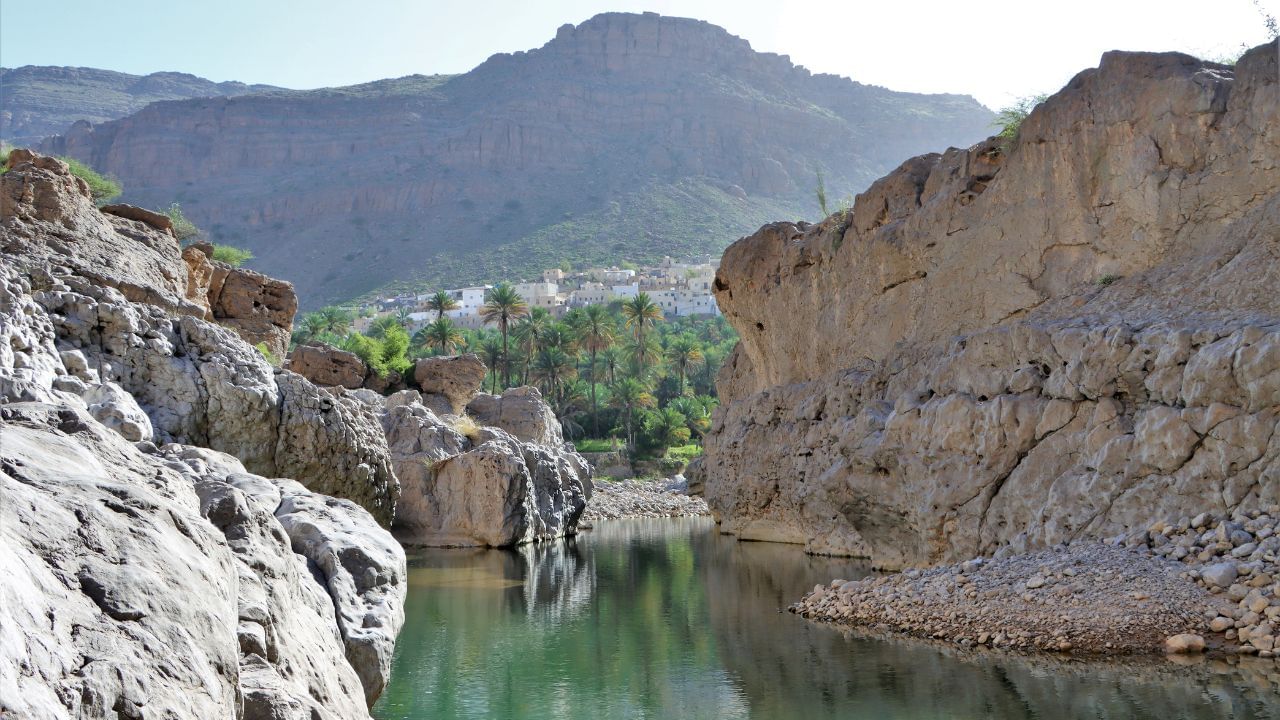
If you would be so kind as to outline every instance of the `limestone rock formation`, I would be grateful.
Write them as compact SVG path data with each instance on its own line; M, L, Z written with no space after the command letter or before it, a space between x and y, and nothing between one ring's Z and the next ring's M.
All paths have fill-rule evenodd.
M487 369L478 356L472 353L454 356L421 358L415 362L414 379L420 389L425 393L441 395L446 398L451 407L451 414L461 414L467 406L468 402L478 394L486 377Z
M542 399L540 391L536 387L526 386L508 389L499 396L483 393L476 394L467 406L467 412L483 425L492 426L502 429L522 441L552 446L557 446L563 443L561 427L552 410Z
M289 355L286 368L301 375L317 385L324 387L341 387L354 390L363 387L369 371L368 367L357 355L323 343L308 343L296 346Z
M560 424L533 387L508 390L521 400L515 405L533 413L540 421L537 433L519 438L491 418L452 415L423 405L435 395L421 396L415 391L403 391L386 398L382 420L397 477L402 488L394 525L398 537L408 544L442 546L506 546L572 535L592 493L592 469L585 459L560 441ZM465 406L488 396L470 397L455 394L454 400Z
M718 302L742 339L719 379L722 401L707 443L705 493L727 531L751 538L803 543L812 552L866 555L889 568L1041 547L1080 537L1121 535L1159 519L1208 508L1225 513L1280 499L1280 239L1280 93L1275 46L1263 46L1229 67L1178 54L1110 53L1031 113L1011 148L993 141L912 159L858 197L853 210L816 225L777 223L728 249L715 284Z
M404 553L388 532L398 489L378 416L364 401L318 388L294 373L276 371L234 331L204 319L207 310L191 300L189 267L173 237L133 210L125 217L98 212L84 187L59 161L15 151L0 184L0 400L0 554L8 577L0 591L0 715L20 717L363 718L386 683L395 636L402 624L406 576Z
M653 14L607 13L559 30L542 48L493 56L470 72L455 76L411 76L343 88L157 103L118 121L79 124L40 146L43 152L72 156L121 179L129 202L158 208L182 193L184 211L196 224L239 236L255 255L254 268L294 281L306 306L354 297L392 280L472 282L487 276L537 273L548 246L586 262L614 262L617 242L628 242L635 261L720 252L724 242L781 213L813 212L814 167L823 167L832 197L856 191L906 157L946 143L970 143L986 135L992 113L967 96L900 93L829 75L814 75L784 56L754 51L746 41L706 22ZM634 222L646 210L671 215L673 207L700 225ZM492 219L478 219L478 208L493 209ZM448 233L421 233L423 227L451 228ZM639 231L647 236L642 248L631 242ZM353 241L360 246L360 262L352 262Z

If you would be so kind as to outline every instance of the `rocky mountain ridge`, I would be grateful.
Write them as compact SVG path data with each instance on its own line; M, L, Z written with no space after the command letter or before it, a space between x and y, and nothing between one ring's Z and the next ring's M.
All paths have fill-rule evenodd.
M156 104L118 121L80 125L43 144L44 151L73 156L122 179L130 203L156 207L175 201L217 241L244 246L255 252L254 268L293 280L305 305L351 297L393 281L472 281L532 274L566 260L583 263L716 253L732 238L776 214L802 214L814 206L815 171L823 168L832 197L861 188L902 157L941 143L969 143L985 134L992 114L969 97L899 93L805 70L782 56L753 52L747 42L705 22L660 16L611 13L562 29L542 49L494 56L470 72L452 77L414 77L322 91L278 93Z
M218 83L189 74L176 72L157 72L142 76L100 69L79 67L24 66L16 68L0 68L0 141L19 147L32 147L47 137L64 132L76 121L97 123L115 120L135 112L153 102L215 96L231 96L276 90L273 86L226 82Z
M911 159L859 196L852 210L816 225L775 223L729 247L716 280L717 300L743 340L719 379L722 404L707 444L705 491L724 528L743 537L802 543L812 552L866 555L885 567L931 564L1145 530L1150 523L1208 510L1227 515L1276 502L1280 489L1280 299L1275 227L1280 226L1280 107L1276 46L1255 47L1232 68L1178 54L1110 53L1033 111L1010 148L996 140Z

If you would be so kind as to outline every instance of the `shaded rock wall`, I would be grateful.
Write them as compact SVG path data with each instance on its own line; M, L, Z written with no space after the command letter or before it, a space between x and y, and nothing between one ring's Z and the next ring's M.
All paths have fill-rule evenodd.
M802 543L811 551L867 555L885 566L929 563L1145 528L1152 520L1208 507L1226 510L1278 500L1280 387L1280 236L1280 145L1276 47L1249 51L1233 69L1178 54L1110 53L1030 114L1011 149L990 142L912 159L858 197L852 212L816 225L777 223L728 249L715 284L720 305L743 339L720 376L723 403L708 441L705 493L727 530L743 537Z

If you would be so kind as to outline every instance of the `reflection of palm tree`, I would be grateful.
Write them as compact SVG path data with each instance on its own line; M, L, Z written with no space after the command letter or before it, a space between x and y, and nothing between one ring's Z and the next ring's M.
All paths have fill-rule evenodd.
M528 305L520 295L507 283L501 283L489 291L486 303L481 309L481 315L486 324L497 324L502 336L503 368L505 386L510 387L510 369L509 334L511 322L529 313Z

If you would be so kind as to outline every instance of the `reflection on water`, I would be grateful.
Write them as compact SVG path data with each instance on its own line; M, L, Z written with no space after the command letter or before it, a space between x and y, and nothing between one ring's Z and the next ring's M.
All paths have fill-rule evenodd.
M1256 660L1239 665L1204 662L1186 668L1167 661L1115 664L1024 657L857 636L805 622L783 609L816 583L867 574L856 561L805 556L796 546L738 542L718 535L709 519L609 521L576 539L514 550L437 550L412 559L406 625L398 641L392 679L374 714L380 719L495 718L586 718L792 719L825 718L1257 718L1280 717L1274 662Z

